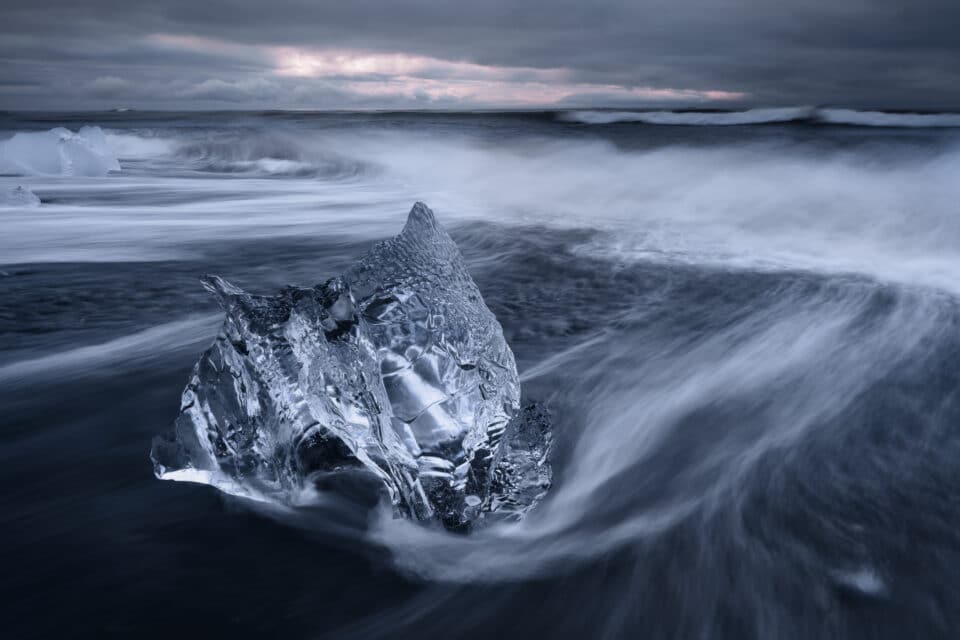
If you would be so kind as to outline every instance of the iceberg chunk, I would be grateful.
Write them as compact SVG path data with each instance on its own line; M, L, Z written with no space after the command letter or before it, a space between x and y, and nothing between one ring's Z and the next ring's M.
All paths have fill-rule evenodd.
M76 134L61 126L45 132L22 132L5 141L0 141L0 174L17 175L103 176L122 169L111 149L102 130L95 126L84 126Z
M216 295L227 316L214 344L200 359L183 394L181 411L172 434L155 440L151 455L158 478L206 483L232 494L294 505L304 490L340 474L361 472L378 480L400 514L419 519L436 518L450 529L462 529L499 510L499 517L520 517L543 496L550 483L550 431L547 413L536 405L520 412L520 387L514 359L498 323L466 269L458 248L424 204L415 204L400 235L380 243L341 276L311 288L287 287L275 296L253 296L217 277L206 277L205 286Z

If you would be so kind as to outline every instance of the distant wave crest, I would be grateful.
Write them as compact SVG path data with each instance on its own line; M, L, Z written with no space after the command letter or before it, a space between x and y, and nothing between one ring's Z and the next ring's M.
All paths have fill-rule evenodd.
M586 124L606 124L626 122L634 122L659 125L722 126L784 122L807 119L813 115L813 109L804 107L793 107L789 108L774 108L729 112L659 111L611 111L591 110L566 112L561 116L564 120Z
M806 107L785 107L781 108L762 108L739 111L625 111L587 110L566 111L560 114L560 120L584 124L638 123L654 125L697 126L727 126L798 122L807 122L816 124L885 127L927 128L960 127L960 113L906 113Z
M886 127L928 128L960 127L960 113L898 113L875 111L861 111L845 109L823 109L818 114L818 121L827 124L841 124L861 126Z

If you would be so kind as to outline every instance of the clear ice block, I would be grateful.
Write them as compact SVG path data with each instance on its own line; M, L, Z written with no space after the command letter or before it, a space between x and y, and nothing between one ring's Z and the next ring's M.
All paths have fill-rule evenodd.
M468 273L458 248L424 204L415 204L400 235L377 244L341 276L311 288L287 287L275 296L253 296L217 277L206 277L203 284L216 295L227 316L215 342L196 365L182 397L182 406L172 434L155 439L152 455L157 478L207 483L227 493L295 505L305 489L334 474L361 471L378 479L399 514L419 519L437 519L450 529L463 529L497 511L498 517L519 518L539 500L550 485L549 451L551 440L548 415L537 405L520 411L520 387L514 359L498 323Z

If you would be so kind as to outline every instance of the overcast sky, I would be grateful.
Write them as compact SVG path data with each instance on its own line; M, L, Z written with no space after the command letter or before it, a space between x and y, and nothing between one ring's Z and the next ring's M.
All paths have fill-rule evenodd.
M831 105L884 108L960 108L960 0L617 0L613 1L523 0L152 0L4 0L0 28L0 109L72 110L129 107L146 109L273 108L337 109L370 108L523 108L580 106L656 106Z

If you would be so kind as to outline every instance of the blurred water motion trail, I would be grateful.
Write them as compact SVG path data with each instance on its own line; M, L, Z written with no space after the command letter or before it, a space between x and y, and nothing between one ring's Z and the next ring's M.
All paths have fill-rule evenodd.
M287 635L294 637L626 637L805 638L950 637L960 623L960 398L960 216L960 141L951 129L837 127L806 122L739 126L656 126L632 121L593 125L550 114L125 114L2 116L0 141L17 132L98 125L123 170L98 176L26 175L0 177L0 188L30 187L42 204L0 207L0 465L4 622L12 637L72 636ZM172 422L189 369L215 334L220 315L196 278L218 272L248 290L268 294L287 284L313 285L341 272L374 241L397 233L415 200L428 202L457 243L516 356L527 398L546 402L555 417L554 488L522 524L461 536L410 524L333 494L325 504L300 512L224 498L208 487L154 481L148 455L150 438Z

